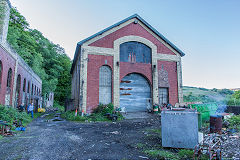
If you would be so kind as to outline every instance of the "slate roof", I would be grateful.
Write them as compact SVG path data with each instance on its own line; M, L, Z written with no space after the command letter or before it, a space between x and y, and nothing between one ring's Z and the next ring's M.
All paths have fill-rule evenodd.
M184 53L172 43L160 33L148 23L142 18L137 14L135 14L131 16L111 26L91 36L77 43L77 45L72 66L71 70L71 74L72 72L76 62L76 58L78 57L77 53L79 52L79 48L80 49L82 44L102 34L107 31L112 29L113 28L118 26L127 21L131 19L136 18L142 22L144 24L157 35L164 41L168 44L183 57L186 54Z

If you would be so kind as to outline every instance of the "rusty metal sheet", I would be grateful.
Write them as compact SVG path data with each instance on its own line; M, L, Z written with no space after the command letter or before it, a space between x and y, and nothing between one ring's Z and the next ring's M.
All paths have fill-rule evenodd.
M99 104L108 104L112 102L112 72L110 67L106 66L102 66L100 69L99 78Z
M126 112L132 112L147 111L147 107L151 106L152 99L151 98L151 91L150 86L148 82L142 75L133 73L128 75L123 78L120 84L120 107L125 107Z

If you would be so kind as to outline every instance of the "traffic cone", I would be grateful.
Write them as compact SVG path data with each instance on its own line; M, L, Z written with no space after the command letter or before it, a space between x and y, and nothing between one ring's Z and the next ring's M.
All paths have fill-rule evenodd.
M81 116L85 115L84 114L84 110L82 108L82 112Z
M76 108L75 115L76 117L77 115L77 110Z

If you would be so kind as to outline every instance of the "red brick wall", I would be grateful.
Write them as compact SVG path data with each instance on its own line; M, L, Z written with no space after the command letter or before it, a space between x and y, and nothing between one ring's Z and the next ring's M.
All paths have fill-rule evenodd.
M99 102L99 68L103 65L105 65L105 60L107 60L107 65L111 67L113 72L113 56L93 55L88 55L89 60L88 64L88 68L87 79L88 79L87 86L87 112L91 112L93 108L97 106ZM139 36L145 38L149 40L157 46L157 52L159 53L175 55L172 51L166 47L140 25L132 23L128 25L92 43L90 46L102 47L107 48L113 48L114 41L124 36L134 35ZM174 105L178 102L178 90L177 69L176 62L158 61L158 70L160 70L163 63L168 73L170 87L169 91L170 103ZM120 62L120 81L125 76L130 73L139 73L146 77L150 84L152 89L152 69L151 64L135 63L124 62ZM113 87L113 80L112 85ZM113 99L113 94L112 97Z
M128 25L106 36L90 44L90 46L102 47L107 48L113 48L113 42L118 39L124 36L126 36L133 35L142 37L147 39L153 43L157 46L157 51L158 53L169 54L174 55L174 53L169 49L165 46L158 40L141 26L142 25L132 23Z
M152 86L152 75L151 64L137 63L121 62L120 63L120 82L127 74L132 73L138 73L143 75L148 81L150 86Z
M5 98L7 81L7 77L9 68L12 68L12 74L11 89L10 104L12 104L12 98L14 81L15 67L16 62L15 59L12 58L9 53L8 53L0 47L0 59L2 63L2 73L1 80L0 99L0 104L5 104ZM23 92L23 82L25 77L26 79L26 92L27 90L27 84L29 80L30 82L30 86L32 86L32 83L38 87L41 91L42 93L42 84L37 81L36 79L32 78L31 74L24 69L19 62L17 73L18 76L20 73L21 79L21 83L20 92L19 103L21 103Z
M10 56L0 47L0 59L2 63L2 72L1 81L0 98L0 104L5 104L5 96L7 84L7 77L9 68L13 69L12 70L12 75L11 88L10 105L12 102L12 95L14 79L15 67L15 65L16 61Z
M169 88L169 100L170 104L175 105L177 102L178 104L178 85L177 70L177 66L176 62L159 61L158 62L158 70L161 70L163 64L164 68L168 73L168 78L170 87Z
M110 67L112 71L112 89L113 87L113 58L112 56L94 55L88 55L88 59L89 59L88 63L87 84L87 111L88 113L92 111L92 109L93 109L98 106L99 102L99 71L101 66L106 65ZM107 60L107 64L105 64L105 60ZM113 100L113 95L112 97L112 102Z

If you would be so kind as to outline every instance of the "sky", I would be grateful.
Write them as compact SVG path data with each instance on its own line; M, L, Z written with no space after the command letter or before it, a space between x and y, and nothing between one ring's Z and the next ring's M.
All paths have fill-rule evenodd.
M151 25L186 54L182 59L183 81L183 86L191 86L209 88L240 88L240 22L240 0L203 0L199 1L191 0L10 0L13 6L17 8L20 13L25 17L30 24L30 27L38 30L53 43L58 44L63 47L70 58L73 59L74 54L77 42L82 40L122 20L136 13Z

